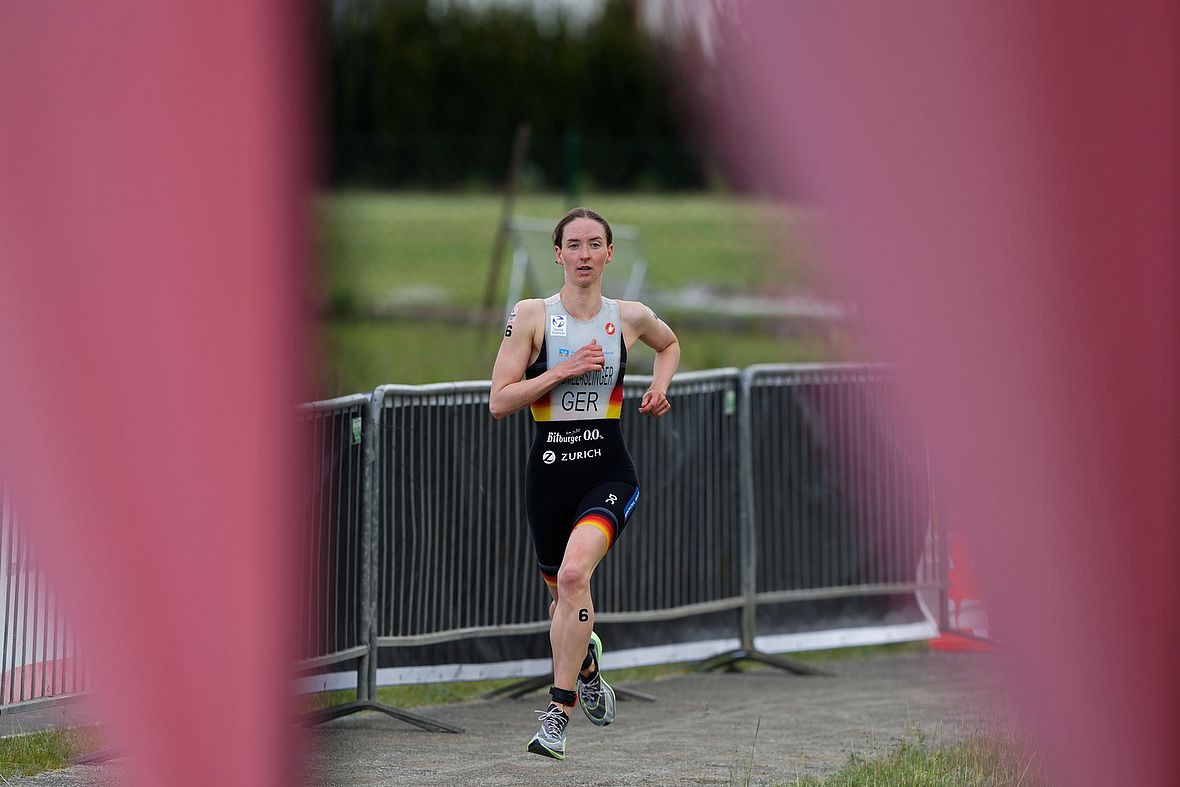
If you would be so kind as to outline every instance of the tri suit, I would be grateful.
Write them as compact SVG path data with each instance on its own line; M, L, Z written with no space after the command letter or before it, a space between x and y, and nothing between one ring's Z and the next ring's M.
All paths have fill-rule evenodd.
M626 357L619 303L604 297L598 313L588 321L575 320L566 311L558 294L545 300L545 332L538 358L525 371L528 380L567 360L580 348L595 339L604 351L604 367L562 382L530 405L536 430L526 469L526 509L540 570L547 583L554 586L568 540L575 526L593 526L605 533L608 551L618 539L639 498L639 488L634 466L623 440L620 425Z

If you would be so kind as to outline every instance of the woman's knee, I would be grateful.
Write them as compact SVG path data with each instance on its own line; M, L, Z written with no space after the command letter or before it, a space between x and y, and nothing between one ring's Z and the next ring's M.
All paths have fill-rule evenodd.
M590 573L589 569L575 563L571 564L563 564L558 574L558 583L559 593L570 593L577 594L589 590Z

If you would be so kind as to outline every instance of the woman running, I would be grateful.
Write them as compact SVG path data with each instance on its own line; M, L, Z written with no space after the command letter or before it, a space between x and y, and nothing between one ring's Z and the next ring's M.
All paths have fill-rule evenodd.
M594 608L589 585L594 570L619 537L639 498L639 484L619 426L627 352L639 340L656 350L651 386L643 395L638 412L660 418L671 409L666 394L681 353L674 332L641 302L606 299L602 294L603 274L613 255L613 236L607 220L587 208L574 208L559 221L553 233L556 263L564 269L564 282L559 292L548 298L522 300L511 310L492 374L490 411L498 420L529 406L537 427L526 470L526 508L539 568L553 599L550 606L553 670L552 703L540 716L541 728L528 744L528 752L563 760L570 709L580 701L586 717L597 726L609 725L615 714L615 694L599 673L602 643L593 630Z

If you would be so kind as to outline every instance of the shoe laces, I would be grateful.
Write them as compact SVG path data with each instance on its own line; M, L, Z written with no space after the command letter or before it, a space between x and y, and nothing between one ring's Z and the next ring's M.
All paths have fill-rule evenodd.
M539 715L538 719L541 723L547 735L559 738L568 722L568 717L555 705L549 707L546 711L535 710Z
M601 694L601 679L600 672L596 671L592 677L586 678L579 676L580 682L580 693L583 697L584 701L589 701L590 705L595 703Z

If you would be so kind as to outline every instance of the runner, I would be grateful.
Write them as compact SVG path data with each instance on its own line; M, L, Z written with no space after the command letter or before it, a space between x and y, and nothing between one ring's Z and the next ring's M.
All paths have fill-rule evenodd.
M595 568L618 539L639 498L639 484L620 430L624 376L628 350L639 340L656 350L652 383L643 396L638 412L657 418L671 410L665 393L679 362L680 348L674 332L642 303L602 297L602 276L613 255L613 236L607 220L588 208L575 208L559 221L553 233L556 262L565 271L562 289L550 298L522 300L511 310L492 376L490 411L498 420L529 406L537 427L526 470L526 508L539 568L550 593L551 642L554 678L548 710L540 713L541 728L527 746L532 753L564 760L569 711L580 701L586 717L597 726L609 725L615 715L615 695L599 672L603 644L593 630L594 610L589 583Z

